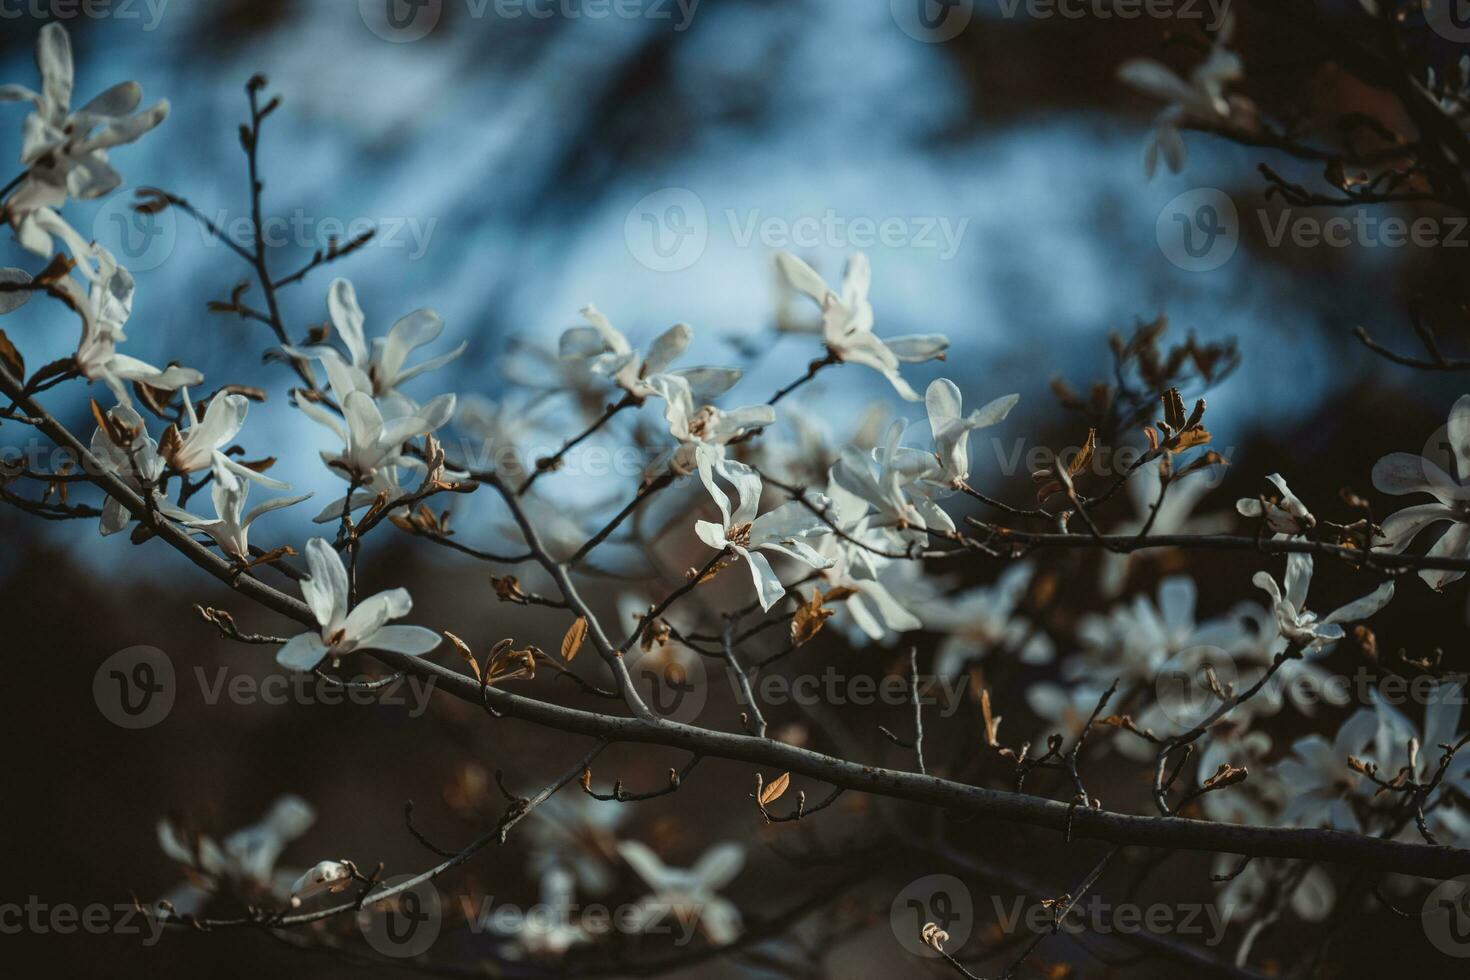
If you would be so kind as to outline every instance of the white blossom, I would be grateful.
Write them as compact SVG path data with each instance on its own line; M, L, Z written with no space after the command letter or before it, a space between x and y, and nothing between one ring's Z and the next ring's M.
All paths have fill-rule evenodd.
M1229 121L1233 107L1223 91L1226 83L1238 80L1242 75L1240 57L1227 49L1233 26L1233 17L1228 17L1216 35L1208 57L1191 71L1187 80L1156 60L1143 58L1131 59L1121 66L1118 73L1120 80L1146 95L1166 103L1166 107L1157 118L1145 155L1145 173L1150 178L1154 177L1161 154L1171 172L1180 173L1186 160L1185 144L1178 130L1190 122Z
M202 420L197 414L186 388L181 392L188 427L182 430L175 430L175 439L165 439L167 460L176 473L187 474L210 468L214 465L216 454L231 442L242 428L249 406L249 400L241 394L221 394L209 401Z
M1457 399L1450 413L1446 433L1458 472L1452 477L1431 460L1408 453L1392 453L1380 459L1372 470L1372 483L1381 492L1393 495L1428 493L1436 498L1436 502L1408 507L1391 515L1383 521L1381 535L1375 539L1375 549L1392 554L1402 553L1418 535L1431 526L1448 521L1450 526L1427 552L1430 557L1470 559L1470 474L1470 394ZM1418 574L1432 588L1438 590L1464 577L1464 571L1437 569L1421 569Z
M1335 642L1345 635L1342 624L1358 622L1374 615L1393 599L1394 583L1388 580L1372 593L1345 605L1323 617L1306 609L1307 594L1313 571L1313 562L1310 555L1299 553L1288 554L1286 573L1281 587L1267 572L1257 572L1252 579L1253 584L1265 591L1271 599L1279 631L1288 641L1305 649L1311 649Z
M740 844L724 843L712 847L689 869L669 868L648 846L636 841L619 843L619 852L653 893L638 902L645 915L643 920L649 927L672 913L679 922L686 924L697 922L709 941L716 946L727 945L739 937L742 930L741 915L734 904L716 893L738 875L745 862L745 850Z
M121 444L114 441L112 432L102 426L96 429L91 439L90 452L98 461L102 470L115 476L141 496L158 495L157 486L164 476L166 464L158 452L158 444L147 434L145 421L139 413L129 405L119 405L106 413L113 427L131 434L131 439ZM110 535L125 529L132 521L132 516L116 498L109 496L105 501L99 527L103 536Z
M320 894L335 894L349 886L352 880L352 870L343 862L332 860L326 860L319 863L301 875L291 886L290 903L293 907L300 906L305 901Z
M1324 827L1361 834L1362 828L1358 816L1346 797L1361 783L1361 775L1349 767L1349 756L1362 758L1380 736L1380 718L1371 708L1361 708L1343 722L1332 742L1315 733L1299 739L1293 744L1291 756L1277 763L1277 772L1291 794L1281 814L1281 821L1290 826Z
M931 382L925 392L925 402L936 455L939 462L939 473L929 478L934 482L950 487L958 487L968 479L970 472L969 449L969 435L973 431L995 425L1006 418L1019 399L1019 394L1004 395L963 417L962 397L959 389L950 379L941 378Z
M526 917L517 932L518 950L536 960L554 961L560 959L574 946L590 943L593 937L581 924L573 920L572 913L575 898L574 877L566 869L554 868L541 876L540 899L534 914Z
M909 335L882 340L873 333L874 313L868 297L871 280L870 265L864 253L855 253L849 261L840 294L832 289L810 266L792 254L781 251L777 256L778 265L792 286L818 303L822 310L822 336L829 353L840 361L865 365L884 375L903 399L919 401L919 395L899 374L899 362L923 362L942 357L950 343L943 335Z
M655 339L646 356L642 356L595 306L588 305L580 311L590 326L569 327L561 336L559 352L562 359L587 366L592 373L610 378L631 397L641 400L661 394L652 382L657 376L670 373L687 381L695 397L703 400L717 397L730 389L742 377L738 369L703 367L668 372L670 367L683 353L692 339L693 331L687 324L677 324Z
M422 655L436 648L440 641L440 635L424 627L386 624L411 612L412 602L407 590L400 588L383 592L362 601L349 611L349 584L347 572L338 553L324 539L314 538L305 547L310 576L301 581L303 596L320 626L320 632L301 633L278 650L276 659L281 666L307 672L329 657L336 658L358 650L383 650L410 656Z
M195 516L171 504L161 503L162 511L172 519L188 527L206 534L216 542L225 554L238 561L248 561L250 556L248 535L250 526L260 517L269 512L296 504L310 498L312 494L289 497L278 497L261 503L247 513L244 510L251 483L262 481L261 475L216 451L213 460L211 494L216 516L212 519ZM267 485L279 489L290 489L287 485L270 480Z
M212 890L226 884L244 890L248 899L263 895L283 900L288 894L295 872L276 869L277 862L288 844L305 834L315 820L315 810L298 796L286 795L279 798L260 822L232 833L220 843L207 836L190 837L168 819L159 822L157 832L160 846L166 855L195 873L190 877L196 882L202 875L208 891L192 883L176 889L166 898L179 914L194 914L200 910Z
M1292 493L1285 480L1280 474L1274 473L1266 477L1279 491L1280 497L1250 498L1241 498L1236 505L1237 512L1243 516L1265 520L1268 528L1276 534L1289 536L1301 534L1315 527L1317 521L1303 502Z
M370 347L365 332L365 318L352 283L343 277L331 282L328 293L328 306L331 323L347 348L346 358L334 347L322 344L288 351L296 354L320 359L332 377L333 386L343 398L346 390L359 390L371 394L379 403L386 417L420 416L433 417L434 411L427 412L399 390L402 385L424 373L439 368L460 356L468 347L467 341L446 353L411 366L406 365L409 355L419 348L436 341L443 331L443 321L433 310L418 309L396 321L385 336L372 338ZM448 395L448 413L453 412L453 397ZM348 381L333 371L346 371Z
M967 664L997 650L1015 654L1022 663L1044 664L1052 659L1055 650L1047 633L1014 612L1030 585L1035 569L1029 562L1018 562L1005 569L994 584L977 587L927 603L922 608L922 620L927 629L947 634L936 658L934 672L938 677L958 676Z
M131 80L107 89L75 112L70 108L75 77L70 39L63 25L53 22L44 26L37 39L36 58L41 78L40 93L16 84L0 85L0 102L31 101L35 110L25 119L20 161L27 169L25 178L0 209L0 214L13 224L22 246L45 256L51 253L49 235L29 219L40 208L60 208L68 198L92 199L109 193L121 185L122 178L108 163L109 148L133 142L162 122L168 115L169 105L165 100L137 113L143 89Z
M767 610L785 594L785 589L766 557L758 552L767 551L788 556L817 569L829 568L833 562L814 549L805 539L830 534L831 526L797 501L791 501L757 517L762 488L760 477L750 467L732 460L718 459L707 449L700 449L697 462L701 479L720 511L723 522L696 521L695 530L701 541L718 550L731 550L748 564L762 609ZM736 489L738 503L732 512L728 497L715 481L715 472ZM826 506L826 499L817 495L812 504L820 509Z
M344 418L340 419L301 392L295 395L295 404L311 419L327 427L343 441L344 447L339 453L321 452L324 463L341 477L362 481L370 480L381 468L394 466L423 467L421 462L403 452L404 443L435 430L434 420L413 416L386 419L378 403L367 393L353 389L341 402Z
M697 406L689 382L683 377L667 374L653 376L648 385L666 402L664 416L677 445L655 461L649 470L660 471L666 468L679 475L688 475L697 469L696 453L700 446L709 447L722 456L726 445L737 438L775 422L775 409L768 405L749 406L726 411L711 405Z
M1150 525L1150 518L1159 499L1161 481L1160 463L1156 461L1141 466L1126 482L1125 488L1136 516L1114 524L1112 533L1120 535L1137 535L1147 526L1151 535L1215 534L1228 530L1233 522L1227 514L1194 515L1194 510L1213 487L1206 474L1192 474L1172 481ZM1122 593L1138 553L1120 554L1105 550L1100 557L1100 588L1105 598L1115 598ZM1161 549L1154 549L1151 554L1158 555Z

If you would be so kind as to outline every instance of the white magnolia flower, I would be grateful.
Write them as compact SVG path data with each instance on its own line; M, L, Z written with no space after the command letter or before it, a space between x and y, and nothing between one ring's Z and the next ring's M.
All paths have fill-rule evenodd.
M946 486L957 487L967 480L970 472L969 449L969 436L972 431L994 425L1005 419L1020 398L1019 394L1006 395L996 399L967 416L962 416L962 397L959 389L950 379L940 378L932 382L925 391L925 402L937 457L940 465L939 473L929 479Z
M582 888L595 895L606 894L614 885L614 875L609 863L616 858L617 830L628 816L628 806L612 800L600 800L586 793L553 795L533 812L533 819L526 824L527 864L529 874L545 876L559 869L569 870ZM668 650L684 652L683 646L670 643ZM642 604L641 611L646 612L649 606Z
M197 414L186 388L181 392L188 425L183 431L175 430L175 439L165 438L167 460L176 472L187 474L214 467L216 454L227 446L235 437L242 427L249 408L249 400L240 394L223 394L209 401L202 420Z
M1217 33L1208 58L1191 71L1187 80L1159 62L1146 58L1131 59L1121 66L1118 73L1119 79L1144 94L1166 103L1166 107L1156 120L1155 129L1146 150L1145 174L1152 179L1161 154L1172 173L1179 173L1184 166L1186 155L1185 145L1179 131L1180 127L1192 121L1229 120L1232 106L1224 91L1225 84L1239 79L1242 75L1240 58L1226 48L1232 32L1233 17L1228 17Z
M1136 535L1148 525L1151 535L1206 534L1220 533L1230 529L1232 521L1228 514L1194 515L1194 509L1213 487L1211 482L1204 473L1173 479L1150 526L1149 519L1158 500L1161 480L1158 461L1140 467L1127 481L1125 488L1137 516L1114 525L1113 534ZM1100 589L1106 598L1115 598L1123 593L1131 569L1141 553L1120 554L1106 550L1101 556L1100 573ZM1158 556L1167 549L1153 549L1150 554Z
M413 351L438 339L444 328L443 320L431 309L418 309L399 319L384 337L373 338L370 347L365 332L365 318L351 281L340 277L331 283L328 294L328 305L331 322L347 348L346 359L334 346L320 345L290 350L296 354L320 359L332 377L333 386L343 398L347 390L359 390L371 394L381 405L385 416L396 417L427 414L399 391L400 386L426 372L437 369L459 357L468 347L467 341L447 353L408 367L405 362ZM333 374L334 369L346 372L350 381ZM449 410L452 415L453 401L450 395Z
M762 608L766 611L785 594L785 589L766 557L758 552L769 551L788 556L817 569L830 568L833 562L814 549L805 539L829 535L831 527L796 500L757 517L762 488L760 477L749 467L736 461L717 458L706 447L698 452L698 467L701 479L721 512L722 524L696 520L695 531L702 542L718 550L729 549L745 560L749 567ZM729 498L713 479L716 472L737 490L738 503L732 513ZM817 495L808 498L820 509L827 505L826 498Z
M1394 582L1387 581L1371 594L1347 604L1322 618L1304 608L1314 567L1312 556L1293 552L1287 556L1287 569L1281 588L1268 572L1257 572L1252 579L1253 584L1265 591L1270 596L1279 631L1288 641L1309 650L1340 640L1345 634L1342 624L1359 622L1372 616L1389 604L1394 594Z
M244 510L251 482L263 482L260 474L216 452L213 461L211 493L216 515L213 519L198 517L170 504L162 503L161 508L168 517L188 527L206 534L215 541L226 555L241 562L250 561L248 533L251 524L266 513L296 504L310 498L312 494L276 498L263 502L245 514ZM271 479L266 485L279 489L290 489L287 485Z
M166 898L179 914L198 913L210 892L224 884L242 891L248 899L266 896L282 899L289 894L290 884L296 873L277 869L276 864L288 844L305 834L315 820L315 810L298 796L284 795L276 801L261 822L232 833L219 843L207 836L192 837L166 819L159 822L158 833L159 845L166 855L205 879L208 891L193 884L181 886Z
M140 382L159 389L172 390L201 383L204 377L196 370L176 366L160 369L138 359L117 352L117 345L126 340L124 329L131 312L135 286L134 279L127 269L119 265L110 251L86 241L57 215L45 208L33 214L31 221L55 233L66 241L77 263L76 270L88 282L85 287L73 276L62 277L53 284L82 318L82 333L75 359L79 372L90 381L102 380L121 405L131 404L126 382Z
M1369 748L1380 740L1380 716L1371 708L1362 708L1345 720L1331 743L1319 734L1312 734L1293 743L1291 756L1277 763L1277 772L1290 794L1281 816L1282 822L1290 826L1325 827L1358 833L1363 832L1357 814L1347 798L1358 786L1363 777L1348 766L1349 756L1363 758L1370 755Z
M938 473L938 465L933 454L898 446L906 424L897 419L890 427L882 445L868 454L850 446L845 448L832 471L833 478L842 487L871 505L877 511L869 525L875 528L893 528L903 534L903 539L924 543L923 529L931 528L954 531L953 520L927 496L909 492L917 482Z
M572 918L575 894L573 875L564 869L556 868L541 876L540 900L534 914L527 916L517 933L518 951L536 960L553 961L561 959L574 946L592 942L592 936L583 926Z
M829 502L827 517L844 533L824 536L814 545L818 551L834 563L822 576L835 587L856 590L846 600L835 605L835 624L840 628L849 620L862 636L874 641L886 640L893 634L899 634L922 628L924 624L910 606L893 594L893 586L914 582L918 563L891 559L875 552L888 553L904 544L891 530L869 527L870 506L864 499L846 490L829 472L826 496Z
M35 54L41 78L40 93L16 84L0 85L0 102L31 101L36 108L25 120L20 162L28 169L25 178L0 209L0 213L15 225L21 245L49 257L51 240L44 230L33 227L28 219L38 208L59 208L69 196L88 200L112 192L123 180L109 164L107 149L134 141L164 121L170 108L166 100L135 114L143 93L137 82L124 82L109 88L73 113L71 107L75 71L69 37L62 25L53 21L41 29Z
M711 447L722 457L725 445L755 429L774 424L776 416L774 408L768 405L751 406L725 411L711 405L697 406L687 379L674 375L657 375L649 379L649 385L666 403L664 416L678 445L658 458L649 470L661 471L666 467L679 475L688 475L697 469L696 453L700 446Z
M561 335L559 350L561 359L587 365L592 373L610 378L631 397L640 400L659 395L651 380L658 376L670 373L687 381L695 398L702 400L712 399L728 391L742 377L738 369L706 367L668 371L669 367L686 349L692 338L692 329L686 324L677 324L656 338L646 356L640 356L627 340L595 306L589 305L580 311L590 325L569 328Z
M1026 619L1015 615L1015 609L1025 595L1034 574L1034 567L1028 562L1019 562L1007 567L995 583L970 589L926 604L922 609L922 620L927 629L948 634L939 651L934 669L936 675L942 677L958 676L967 664L997 650L1015 654L1025 664L1044 664L1052 659L1054 651L1049 636Z
M1277 534L1290 536L1301 534L1315 527L1317 521L1303 502L1292 493L1285 480L1280 474L1273 473L1266 477L1280 492L1280 497L1254 498L1241 498L1236 505L1237 512L1243 516L1254 518L1264 518L1270 530Z
M113 441L112 433L99 426L91 438L90 452L98 461L102 470L115 476L141 496L145 494L144 485L158 498L157 486L164 477L166 465L158 452L158 445L147 433L144 418L129 405L119 405L107 413L114 426L132 432L131 442L121 445ZM126 528L133 518L120 502L110 496L105 501L99 527L104 536L116 533Z
M1434 461L1408 453L1392 453L1380 459L1372 470L1373 485L1381 492L1393 495L1428 493L1437 498L1435 503L1416 505L1394 513L1384 520L1375 548L1393 554L1402 553L1422 531L1446 520L1451 525L1428 551L1428 556L1444 558L1470 558L1470 483L1470 419L1470 394L1458 399L1451 410L1446 430L1457 472L1455 476L1448 475ZM1426 583L1437 590L1462 578L1464 571L1424 569L1418 573Z
M822 336L830 354L843 362L866 365L884 375L903 399L919 401L919 396L899 373L899 362L917 363L941 358L950 343L944 335L911 335L880 340L873 332L874 314L868 296L871 280L871 267L864 253L855 253L849 261L840 296L807 264L792 254L781 251L777 256L778 265L792 286L818 303L822 310Z
M408 591L401 588L383 592L364 600L349 611L349 584L346 570L338 553L324 539L314 538L307 544L306 553L310 575L301 582L303 596L321 627L320 633L304 633L295 637L277 651L277 662L288 668L303 671L311 670L328 657L339 657L355 651L367 649L388 651L410 656L422 655L436 648L440 642L439 634L420 626L386 625L388 621L406 616L413 606Z
M741 915L734 904L716 893L738 875L745 863L745 850L740 844L724 843L712 847L689 869L671 868L664 864L652 850L640 842L630 841L619 844L619 852L653 893L638 902L646 915L645 922L650 926L671 913L683 924L697 922L709 941L716 946L727 945L739 937L742 930Z
M347 888L353 880L351 870L343 861L327 860L319 863L298 877L290 888L290 904L294 907L300 906L303 902L320 894L335 894Z
M1336 890L1331 877L1321 866L1313 865L1300 872L1298 867L1261 859L1253 860L1240 872L1241 858L1235 854L1218 854L1213 866L1213 875L1229 879L1218 883L1220 891L1215 903L1238 921L1259 920L1262 915L1278 914L1284 904L1302 921L1313 923L1326 921L1336 902ZM1233 789L1224 793L1209 793L1205 798L1228 795ZM1242 954L1249 954L1250 945L1242 945Z
M341 477L362 481L368 481L382 468L395 466L422 467L421 462L403 452L404 443L435 430L435 420L412 415L387 419L372 395L352 389L341 402L345 419L340 419L298 391L294 402L308 417L332 430L345 444L340 453L321 452L324 463Z

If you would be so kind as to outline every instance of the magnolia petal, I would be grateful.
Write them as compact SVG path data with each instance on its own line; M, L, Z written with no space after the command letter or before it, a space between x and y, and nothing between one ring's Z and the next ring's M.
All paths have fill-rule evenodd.
M293 638L277 651L276 658L278 664L289 669L300 671L309 671L318 665L327 655L327 648L317 633L303 633Z
M911 335L888 338L883 342L899 361L911 363L918 363L936 359L948 349L950 342L946 336L938 334L930 335Z
M1457 484L1437 465L1428 459L1413 454L1400 452L1386 455L1375 464L1372 471L1372 482L1375 488L1386 494L1399 495L1422 492L1433 493L1445 503L1453 503L1453 496L1446 498L1446 493Z
M784 587L764 555L737 547L736 549L746 560L750 568L758 599L764 611L768 611L785 593Z
M414 349L434 341L443 331L443 321L434 311L424 308L409 313L394 323L385 338L375 342L377 365L383 378L391 385L399 377L407 357Z
M692 329L688 324L678 323L663 333L653 342L644 360L643 372L645 376L664 372L673 361L682 354L692 339Z
M441 643L442 637L434 631L424 627L408 625L388 625L380 628L370 637L360 642L359 648L389 651L409 656L420 656L433 650Z
M365 317L357 298L354 285L346 278L337 278L330 284L328 296L329 314L334 327L347 346L353 365L364 366L369 362L369 356L364 333Z
M1456 512L1445 504L1436 502L1408 507L1391 515L1383 521L1381 534L1375 539L1374 550L1397 554L1402 553L1424 529L1439 521L1456 519Z
M831 291L824 279L805 262L791 253L782 251L777 253L776 260L778 268L792 288L810 297L819 304L823 303L826 297Z
M362 647L391 620L402 618L411 611L412 601L407 589L399 588L382 592L360 602L347 617L343 625L346 635L345 641L355 648Z
M305 548L310 577L301 582L303 594L319 624L325 629L331 629L347 610L349 599L349 582L346 570L338 554L326 540L319 538L312 538Z
M1470 524L1456 522L1445 532L1427 553L1430 557L1441 558L1470 558ZM1424 569L1419 572L1420 576L1431 588L1438 590L1463 578L1466 572L1443 569Z

